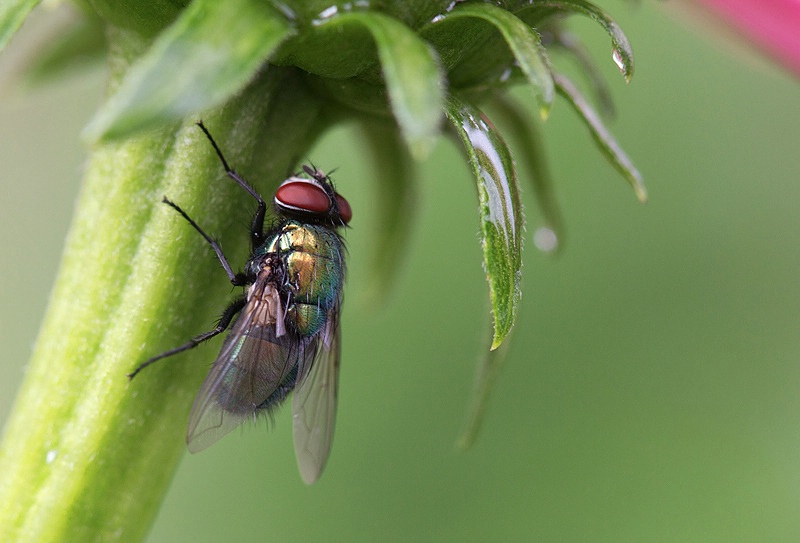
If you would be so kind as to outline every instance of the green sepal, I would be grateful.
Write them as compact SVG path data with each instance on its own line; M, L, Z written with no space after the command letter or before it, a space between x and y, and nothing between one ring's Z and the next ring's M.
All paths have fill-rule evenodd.
M628 39L621 28L611 16L599 7L585 0L544 0L534 2L519 11L520 17L527 20L526 15L534 15L538 20L551 14L562 15L570 11L582 14L587 16L604 28L611 38L613 51L612 52L613 57L624 77L626 82L630 82L634 72L634 62L632 48Z
M2 51L11 39L13 35L17 32L33 8L39 4L40 0L3 0L0 4L0 51Z
M439 134L444 90L443 78L434 51L408 27L400 21L376 12L351 12L332 17L317 27L315 40L319 41L326 35L342 34L349 25L357 24L368 31L374 41L390 106L405 141L415 159L422 159L429 153ZM368 72L366 64L363 69Z
M176 19L182 10L186 7L190 0L84 0L104 21L121 30L133 32L146 39L151 39Z
M555 27L552 31L552 41L549 45L549 50L562 49L576 61L581 69L581 74L587 81L598 105L601 114L606 118L613 118L615 114L615 108L609 87L604 76L600 71L596 62L579 37L571 32Z
M494 384L507 357L511 341L506 341L500 348L483 352L478 363L472 395L463 430L456 444L459 449L464 450L469 449L474 443L479 435L483 420Z
M111 140L128 136L139 131L182 119L219 104L239 91L251 80L271 54L293 31L285 17L270 5L254 0L231 0L224 2L213 0L195 0L164 33L157 38L150 49L133 65L111 98L104 104L86 129L85 136L91 140Z
M25 79L32 84L39 84L49 82L71 73L77 69L94 65L100 65L108 51L105 29L102 21L95 14L82 12L69 27L57 33L50 36L40 52L32 61L30 66L25 69Z
M599 116L570 80L561 74L554 74L557 90L570 104L579 115L589 130L600 151L615 168L631 185L638 199L643 203L647 201L647 194L641 174L610 132L606 129Z
M376 188L375 209L372 215L375 221L372 240L370 279L365 289L366 297L378 302L383 301L395 280L406 258L406 250L409 240L415 212L415 174L413 161L393 124L366 120L361 124L363 145L369 150L367 154L372 162Z
M555 184L548 165L546 152L544 148L543 136L535 119L526 113L515 100L506 95L500 95L486 106L511 140L517 150L514 155L521 161L535 195L543 220L543 226L551 230L556 238L557 244L552 250L556 251L562 248L565 237L565 229L563 216L555 195Z
M447 101L446 114L464 145L477 186L484 265L490 292L490 301L494 327L491 350L498 348L512 328L515 321L521 296L521 257L524 222L517 175L509 149L498 132L483 114L475 107L453 96Z
M458 5L453 9L442 16L428 27L428 33L435 27L444 25L452 19L465 18L480 19L494 26L503 37L515 59L517 64L531 85L537 98L540 113L543 118L547 118L555 96L554 85L551 74L547 53L537 32L513 14L499 7L484 3L468 3Z

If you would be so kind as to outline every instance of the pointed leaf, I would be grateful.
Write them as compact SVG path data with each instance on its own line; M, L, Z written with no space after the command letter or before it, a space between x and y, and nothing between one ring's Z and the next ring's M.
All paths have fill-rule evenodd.
M518 157L521 150L521 159L530 176L530 183L533 189L544 220L544 227L549 230L554 238L549 240L555 244L548 248L538 247L543 250L553 251L562 247L564 236L564 223L561 211L555 196L554 183L547 164L547 158L543 143L543 137L535 120L520 107L518 103L506 95L499 95L491 102L493 117L498 119L498 124L504 127L504 131L512 136L514 143L519 144Z
M490 290L490 300L494 323L494 331L491 349L496 349L511 330L515 321L521 294L521 259L523 224L524 220L516 171L508 148L495 128L479 110L455 97L450 97L446 107L446 115L455 128L464 145L477 183L484 263Z
M543 0L536 2L520 11L530 11L536 13L546 12L561 13L568 11L576 12L587 16L602 26L611 37L613 50L612 57L625 78L626 82L630 82L634 71L634 65L633 52L629 41L620 27L604 10L585 0Z
M518 64L532 86L537 97L542 118L546 118L552 105L555 94L547 53L537 32L512 13L488 3L469 3L458 5L453 9L440 17L435 24L455 18L464 17L481 19L491 24L501 33Z
M580 66L582 74L587 79L601 113L606 118L613 118L615 114L615 109L611 93L605 78L601 73L594 59L579 37L571 32L559 29L552 34L552 46L561 48L572 56Z
M568 101L583 120L602 153L609 161L625 178L631 184L638 199L644 203L647 199L647 194L643 182L642 176L630 159L604 125L597 114L569 79L560 74L554 74L557 91Z
M223 3L212 0L195 0L164 33L158 37L149 51L133 65L115 93L101 109L87 128L86 135L91 139L113 139L184 117L221 103L241 89L250 80L280 43L294 32L285 17L269 5L254 0L229 0Z
M105 31L105 26L100 18L86 14L82 14L70 26L51 36L43 46L27 69L26 79L35 84L41 83L61 77L77 69L99 63L104 60L107 52L107 45Z
M413 220L415 199L413 162L395 127L387 123L362 122L364 144L369 148L377 181L376 186L378 193L375 203L376 207L374 214L377 220L374 231L371 272L371 279L365 291L374 300L380 301L385 298L388 291L402 266Z
M171 23L176 20L182 10L189 4L191 0L148 0L144 1L128 0L86 0L77 4L87 4L92 11L111 28L131 31L140 37L151 40Z
M40 0L3 0L0 4L0 50L1 52L20 27L32 9L38 4Z
M477 438L481 428L484 415L488 406L488 401L495 382L508 353L510 341L506 341L499 349L484 352L478 364L473 392L464 429L456 444L460 449L465 450L471 447Z
M332 17L322 24L320 28L339 30L342 25L356 23L369 31L375 42L393 114L410 149L416 159L424 158L435 143L440 126L444 84L435 55L431 48L403 23L385 15L374 12L351 12Z

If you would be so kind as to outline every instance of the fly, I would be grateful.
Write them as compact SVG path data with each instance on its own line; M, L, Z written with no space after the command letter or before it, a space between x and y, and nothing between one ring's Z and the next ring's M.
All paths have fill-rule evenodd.
M350 205L335 189L330 178L321 170L303 165L303 174L289 177L277 189L272 203L278 222L265 232L266 203L254 188L230 168L219 147L202 122L197 124L209 140L229 177L259 202L250 229L252 253L242 272L235 273L218 244L176 204L165 197L162 201L181 215L211 246L233 285L244 287L244 294L226 308L215 328L193 338L184 344L146 360L129 375L131 379L146 367L157 361L193 348L232 327L193 404L187 431L187 446L192 453L207 447L247 419L272 412L293 392L293 426L295 453L302 478L308 484L315 482L323 470L330 452L334 428L340 355L339 317L345 271L345 246L337 230L346 226L352 217Z

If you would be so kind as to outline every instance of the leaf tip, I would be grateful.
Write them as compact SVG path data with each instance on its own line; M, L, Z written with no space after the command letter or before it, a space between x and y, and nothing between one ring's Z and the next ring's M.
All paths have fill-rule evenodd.
M427 137L418 137L408 141L408 147L413 159L418 162L424 161L430 154L436 140L436 136L431 136Z
M636 196L640 203L645 204L648 200L648 196L647 191L644 185L641 180L634 185L634 189Z
M629 164L627 174L629 178L629 181L639 202L643 204L648 202L648 198L647 190L646 188L641 173L631 164Z
M615 47L612 52L612 59L615 64L622 74L626 83L629 84L633 76L633 65L631 57L627 54L623 55L620 48Z
M496 329L495 331L490 348L490 351L493 351L500 347L504 341L505 335L504 333L499 333Z
M455 447L458 452L465 452L470 449L473 445L476 437L476 433L470 429L468 429L459 437L455 444Z
M549 117L551 109L551 103L541 102L539 108L538 107L540 117L543 121L547 121Z

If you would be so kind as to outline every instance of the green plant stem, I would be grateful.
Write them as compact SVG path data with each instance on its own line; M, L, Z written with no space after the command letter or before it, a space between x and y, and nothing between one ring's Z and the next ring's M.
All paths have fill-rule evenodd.
M206 231L220 239L234 268L242 264L247 255L247 226L256 203L228 178L206 139L190 118L187 122L93 149L54 290L24 383L7 426L0 453L0 541L139 541L146 535L185 447L183 436L191 402L213 356L211 349L188 353L149 368L130 383L127 376L140 362L209 328L231 297L231 287L208 245L180 216L159 201L166 195L184 208ZM320 105L294 70L269 68L258 76L237 98L202 116L233 166L265 194L295 168L317 135ZM130 63L147 45L127 32L111 32L110 89L114 88Z

